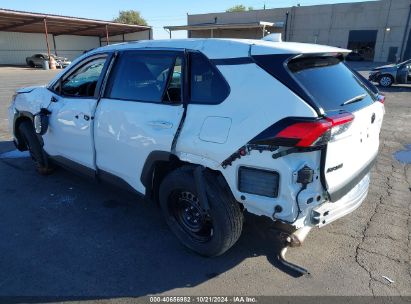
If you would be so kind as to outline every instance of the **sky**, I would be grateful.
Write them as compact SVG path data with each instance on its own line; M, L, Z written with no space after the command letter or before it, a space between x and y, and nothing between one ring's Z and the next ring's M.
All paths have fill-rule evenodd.
M195 14L217 12L222 12L231 7L238 4L242 4L247 7L251 6L255 9L262 9L264 5L268 8L287 7L299 4L303 6L308 5L350 2L354 2L371 1L369 0L261 0L209 0L205 1L185 0L156 0L146 1L142 0L138 1L134 0L74 0L67 1L45 0L0 0L0 8L10 9L33 12L45 13L88 18L106 20L111 20L118 16L119 10L138 10L147 21L149 25L153 27L153 35L154 39L165 39L170 36L163 28L163 26L170 25L183 25L187 24L187 14ZM180 31L178 32L173 32L173 38L186 38L186 32Z

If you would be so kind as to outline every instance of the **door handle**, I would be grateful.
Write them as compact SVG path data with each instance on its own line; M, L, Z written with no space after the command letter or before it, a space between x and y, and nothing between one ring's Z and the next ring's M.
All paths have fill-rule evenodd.
M168 129L172 128L173 124L171 122L163 121L151 121L147 123L150 125L150 126L159 128Z

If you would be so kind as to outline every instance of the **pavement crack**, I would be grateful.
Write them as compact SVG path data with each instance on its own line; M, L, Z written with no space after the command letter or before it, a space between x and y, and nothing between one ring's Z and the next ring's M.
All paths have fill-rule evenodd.
M374 251L369 250L362 247L358 249L368 253L377 255L388 259L395 262L402 264L406 263L406 261L398 259L391 257L390 257L387 255Z
M363 230L361 234L361 237L359 242L356 247L355 252L355 260L358 265L368 274L369 279L368 286L374 298L375 294L372 285L373 278L370 270L359 260L359 256L360 250L362 250L361 246L364 242L366 237L366 233L369 227L372 220L377 213L378 205L376 202L373 212ZM379 203L381 203L383 196L381 195L379 199Z

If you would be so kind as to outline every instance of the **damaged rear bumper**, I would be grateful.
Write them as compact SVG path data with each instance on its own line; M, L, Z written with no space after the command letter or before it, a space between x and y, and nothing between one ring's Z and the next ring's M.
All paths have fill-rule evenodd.
M352 212L360 206L367 196L370 182L370 173L368 173L352 190L336 202L327 202L312 210L311 219L312 224L316 225L320 228L348 214Z

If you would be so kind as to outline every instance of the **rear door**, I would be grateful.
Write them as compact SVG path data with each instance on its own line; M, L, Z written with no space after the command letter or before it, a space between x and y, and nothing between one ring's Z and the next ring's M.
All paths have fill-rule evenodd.
M377 98L370 88L337 57L327 56L306 56L289 62L288 68L299 84L322 109L326 116L331 117L351 113L354 117L351 123L344 124L331 130L331 137L328 143L323 159L323 175L332 201L336 201L343 196L356 185L369 172L378 152L380 131L384 112L384 105L376 100Z
M145 189L140 179L141 173L146 160L150 153L154 151L170 151L184 111L182 100L184 51L134 51L121 52L116 59L108 80L103 98L99 102L95 117L95 133L96 164L100 173L106 173L118 177L143 194Z

